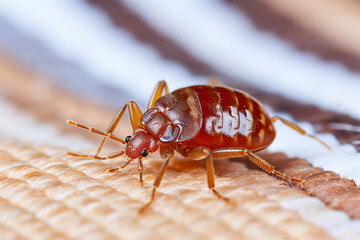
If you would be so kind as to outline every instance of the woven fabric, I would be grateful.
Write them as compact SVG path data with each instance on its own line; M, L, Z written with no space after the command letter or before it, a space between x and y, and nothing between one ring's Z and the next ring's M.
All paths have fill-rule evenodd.
M111 1L53 1L33 0L28 7L22 0L0 1L0 239L333 239L360 240L360 154L360 111L358 107L359 71L358 28L359 16L356 10L360 6L356 0L327 2L306 0L292 4L279 1L185 1L171 2L127 0ZM257 153L279 171L294 178L305 179L304 187L297 184L292 186L261 170L246 157L233 159L215 160L216 190L230 199L229 203L217 198L208 188L204 161L195 161L176 156L171 161L152 205L142 215L138 211L150 200L153 184L163 160L155 153L144 159L144 186L140 185L138 167L135 161L125 168L111 173L107 170L119 167L126 160L122 157L106 161L68 156L67 151L83 154L93 154L102 138L65 123L70 119L105 131L115 113L131 99L138 102L143 111L158 80L166 79L170 91L192 84L205 84L212 75L227 85L247 92L259 100L271 116L278 115L294 122L332 147L331 152L313 139L300 135L279 122L274 123L277 134L274 142L264 151ZM123 138L132 134L128 120L124 117L114 132ZM101 155L121 150L124 146L108 139Z
M216 181L217 190L231 199L230 204L218 199L206 188L206 174L203 162L180 159L174 159L166 174L158 191L156 200L146 212L140 215L138 211L150 198L152 183L161 164L160 160L153 158L145 161L144 188L139 185L137 164L133 163L125 169L111 173L106 170L119 166L123 159L101 161L67 156L65 149L51 147L26 145L2 142L0 146L1 150L0 163L1 174L0 181L0 213L2 217L1 237L44 239L239 239L333 239L320 228L305 221L295 211L283 209L279 201L289 198L305 196L303 192L294 189L259 170L249 170L243 163L226 160L216 161L217 176Z

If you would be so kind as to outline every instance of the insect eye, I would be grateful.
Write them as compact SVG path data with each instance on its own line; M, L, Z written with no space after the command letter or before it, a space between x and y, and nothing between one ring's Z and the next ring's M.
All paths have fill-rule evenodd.
M131 136L127 136L125 139L125 142L128 143L131 138Z
M141 152L141 156L144 157L148 156L148 151L146 150L142 150Z

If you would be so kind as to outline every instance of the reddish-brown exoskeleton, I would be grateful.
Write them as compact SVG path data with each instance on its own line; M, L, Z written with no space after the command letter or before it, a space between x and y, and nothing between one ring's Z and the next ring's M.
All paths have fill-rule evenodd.
M138 159L140 180L142 184L142 173L143 169L142 158L147 156L149 152L154 152L160 149L160 155L165 160L154 183L151 199L141 210L145 210L154 200L156 189L159 185L170 161L174 154L174 150L184 156L195 160L206 159L208 187L217 197L228 200L215 190L213 159L221 159L247 156L256 164L266 171L290 183L294 182L303 184L303 180L292 178L278 171L269 163L253 153L266 148L271 144L275 137L275 130L273 124L278 119L301 134L309 136L318 141L326 147L330 149L325 143L311 135L306 134L300 127L280 117L270 118L258 101L244 92L223 86L207 85L200 85L182 88L170 93L165 81L160 81L155 88L148 105L148 109L143 115L137 104L130 100L117 114L105 132L71 121L68 123L105 136L95 155L82 155L71 153L67 154L80 157L89 157L102 160L114 158L125 154L129 159L121 167L127 166L131 161ZM133 128L133 136L128 136L124 140L112 133L128 107L130 121ZM112 153L105 157L98 157L107 137L127 145L124 151Z

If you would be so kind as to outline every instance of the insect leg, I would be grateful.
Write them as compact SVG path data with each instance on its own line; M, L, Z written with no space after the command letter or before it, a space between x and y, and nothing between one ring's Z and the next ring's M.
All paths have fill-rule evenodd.
M216 86L226 86L226 85L215 77L210 77L207 83L207 85Z
M222 199L226 201L229 201L229 199L223 196L215 190L215 177L214 179L215 174L214 165L213 161L214 153L218 156L221 155L221 151L215 152L205 147L198 146L190 150L187 154L188 157L195 160L206 159L207 179L208 183L208 187L217 197Z
M229 199L223 196L215 190L215 185L214 178L215 174L214 167L213 158L212 154L210 150L208 150L207 153L206 160L207 178L208 184L208 188L219 198L226 201L229 201Z
M155 198L156 189L159 187L163 177L166 171L170 160L173 156L174 155L174 151L170 146L166 144L162 144L161 146L160 144L160 153L161 157L165 159L165 160L162 165L160 171L157 176L153 184L153 189L150 201L140 209L139 213L141 214L142 213L151 205Z
M216 159L227 158L242 157L248 155L251 161L252 161L257 165L268 173L273 174L282 179L290 183L293 182L299 183L303 186L304 180L289 177L286 175L276 170L274 166L269 163L265 160L246 149L242 148L219 148L221 149L216 149L212 150L213 157Z
M128 107L130 122L131 124L133 129L137 127L137 126L141 126L141 120L142 114L140 109L136 102L132 101L131 101L125 105L121 110L119 110L108 127L106 131L108 133L113 133L118 124L126 110ZM95 155L99 155L100 152L106 140L106 137L104 137L98 148Z
M287 120L277 116L273 116L275 117L272 117L272 122L277 122L275 121L279 120L284 124L301 134L304 135L308 136L308 137L312 138L320 143L328 149L331 150L331 147L329 146L321 140L314 136L306 133L305 131L295 124Z
M164 95L163 92L165 92L165 95L169 93L169 91L166 83L163 79L162 81L159 81L156 86L148 103L147 109L154 108L155 104L158 99Z
M67 154L72 156L79 157L93 158L99 160L103 160L112 159L123 155L124 153L124 151L119 151L110 154L104 157L100 157L96 155L87 155L79 154L68 152ZM118 168L113 168L115 169L109 169L108 172L112 172L118 170Z
M246 151L248 156L249 156L250 160L263 169L267 172L273 174L282 179L290 183L293 182L295 182L301 184L303 187L304 181L304 180L288 177L288 176L276 170L275 171L275 167L269 163L267 161L256 155L250 151Z
M141 214L142 213L151 205L155 198L156 189L158 188L160 184L164 174L167 169L169 162L170 158L167 158L163 163L161 167L161 169L157 176L153 185L153 189L150 201L140 209L139 213Z
M142 159L140 158L138 158L138 162L139 178L141 186L143 186L143 176L142 178L143 170L143 166Z
M129 159L126 161L122 164L121 164L120 168L123 168L124 168L130 164L134 159ZM108 172L113 172L119 169L119 168L115 168L113 169L109 169Z

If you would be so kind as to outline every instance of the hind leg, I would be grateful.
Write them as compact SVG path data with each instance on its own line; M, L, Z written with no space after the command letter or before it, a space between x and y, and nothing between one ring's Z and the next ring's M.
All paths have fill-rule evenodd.
M211 155L211 158L218 159L232 158L239 157L249 156L250 160L254 162L258 166L268 173L273 174L278 177L290 183L294 182L303 185L305 181L300 179L290 177L276 170L274 166L269 163L265 160L255 154L251 151L243 148L224 148L214 149L210 151L206 148L199 147L192 149L189 153L189 157L195 159L201 159L206 158L207 164L213 161L209 159L208 155ZM214 189L213 180L214 176L213 171L210 166L208 170L208 182L210 190Z
M284 124L301 134L304 135L305 135L317 141L327 148L327 149L331 150L331 147L329 146L321 140L314 136L306 133L305 131L295 124L283 118L276 116L275 116L271 118L272 122L277 122L275 121L279 120Z
M275 167L259 156L258 156L251 151L246 149L240 148L225 148L221 149L216 149L212 151L215 158L219 159L224 158L231 158L247 156L249 157L251 161L268 173L273 174L278 177L290 183L290 184L293 182L298 183L302 185L304 184L304 180L299 179L290 177L276 170L275 171Z

